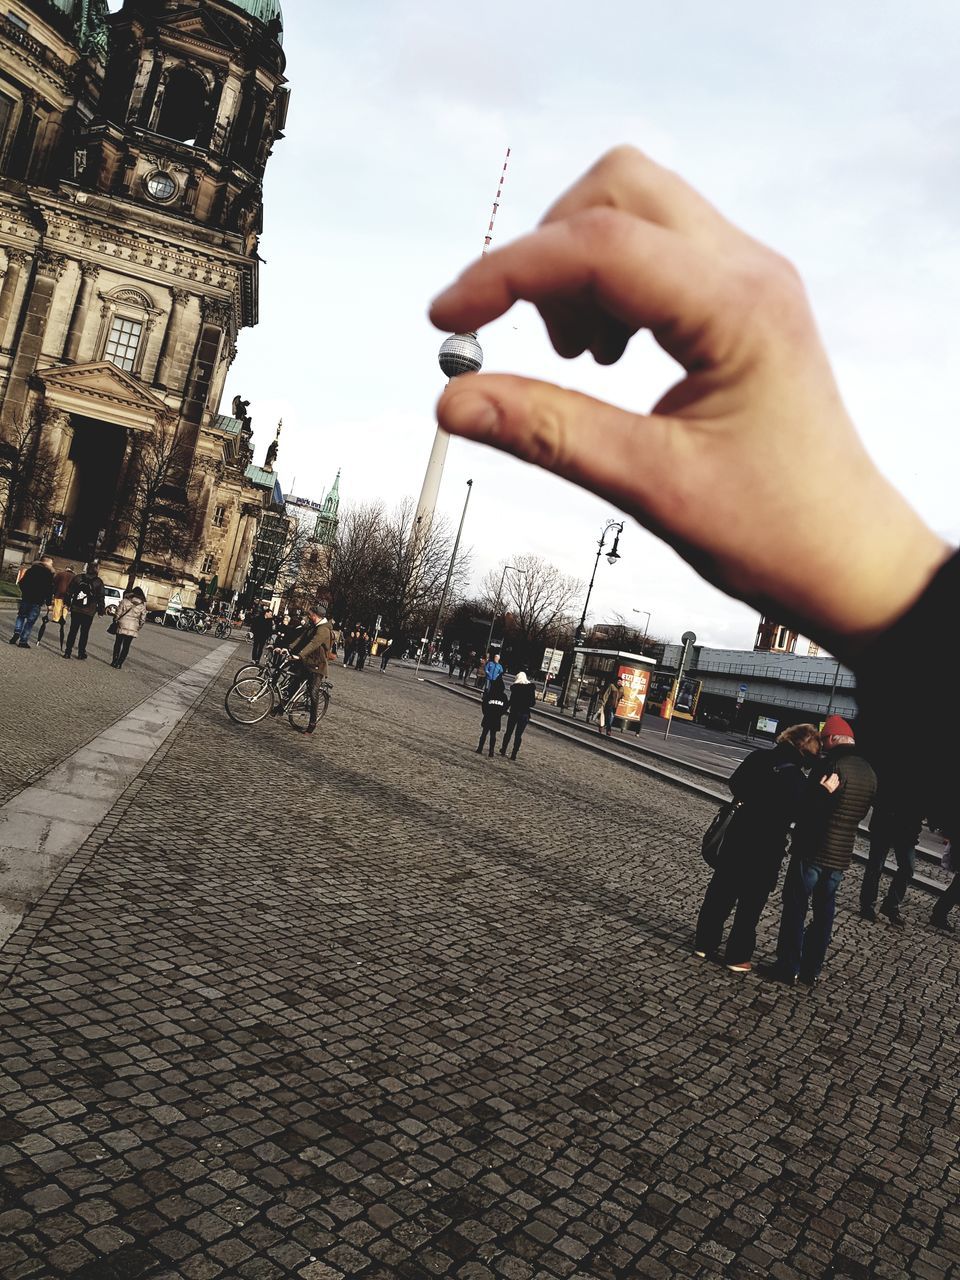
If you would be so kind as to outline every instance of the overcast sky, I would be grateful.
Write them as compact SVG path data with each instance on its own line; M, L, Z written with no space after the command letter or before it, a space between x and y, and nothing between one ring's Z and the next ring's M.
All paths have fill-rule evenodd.
M790 6L756 2L489 0L485 3L285 0L285 46L292 97L287 130L267 169L259 328L242 332L224 403L238 391L251 401L258 462L283 417L278 467L284 488L319 501L339 467L344 502L417 496L433 439L433 405L444 383L435 357L441 337L426 321L427 302L480 250L505 149L513 149L495 238L499 244L528 230L555 196L610 145L630 141L682 173L733 219L792 258L805 276L846 400L875 459L938 530L957 541L957 308L960 291L958 123L955 58L960 12L951 0L930 0L914 9L880 0L813 0ZM513 460L455 439L448 454L439 510L457 520L468 477L475 481L466 531L476 580L503 558L534 551L586 581L602 524L617 513L607 504ZM752 647L757 615L705 584L653 536L628 520L615 569L601 562L590 612L595 620L651 610L653 634L672 639L691 628L703 643ZM641 337L613 371L555 357L533 310L523 305L481 333L487 368L546 378L646 411L675 376L670 362ZM844 502L840 491L810 495L814 503Z

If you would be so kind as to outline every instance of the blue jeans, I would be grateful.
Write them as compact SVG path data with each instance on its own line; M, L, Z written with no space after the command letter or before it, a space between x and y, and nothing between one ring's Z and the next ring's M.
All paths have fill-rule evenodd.
M14 636L20 644L24 645L28 644L31 631L40 613L41 605L37 603L25 603L21 601L18 606L18 613L14 628Z
M832 932L836 894L844 872L805 862L795 855L791 858L783 889L783 907L777 949L778 965L785 973L810 979L817 978L822 968ZM812 900L813 915L810 923L806 925L806 916Z

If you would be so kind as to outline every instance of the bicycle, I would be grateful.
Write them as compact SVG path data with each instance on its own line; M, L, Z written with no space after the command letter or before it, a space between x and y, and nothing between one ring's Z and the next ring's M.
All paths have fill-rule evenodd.
M271 665L276 666L283 660L283 651L276 651L271 640L267 642L259 663L250 661L241 667L234 676L234 684L238 683L241 678L257 677L262 676Z
M266 669L255 675L244 676L241 671L225 695L225 708L229 717L237 724L252 725L263 721L273 708L275 701L280 702L292 727L304 731L310 722L311 711L307 680L297 675L288 661L284 660L270 669ZM333 686L331 681L323 679L318 690L317 720L323 719L328 709Z
M217 639L224 639L231 635L233 630L232 625L229 620L223 619L219 619L216 624L214 632Z

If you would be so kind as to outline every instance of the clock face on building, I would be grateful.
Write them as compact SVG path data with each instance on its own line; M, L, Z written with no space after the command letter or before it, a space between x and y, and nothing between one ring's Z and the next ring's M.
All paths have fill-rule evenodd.
M162 171L154 171L146 180L146 188L149 194L155 199L161 201L169 200L176 192L177 184L170 175Z

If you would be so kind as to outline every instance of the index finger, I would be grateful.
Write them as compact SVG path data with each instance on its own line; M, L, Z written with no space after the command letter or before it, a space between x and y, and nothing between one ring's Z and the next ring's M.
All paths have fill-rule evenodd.
M542 311L558 301L587 298L632 331L649 327L664 348L686 366L716 359L721 325L728 322L728 309L722 304L723 279L715 258L678 233L616 210L596 209L544 226L475 263L431 305L430 316L436 327L453 332L473 331L508 311L517 300L531 301Z

